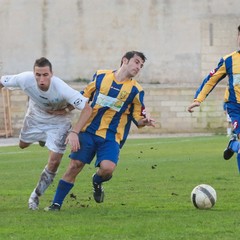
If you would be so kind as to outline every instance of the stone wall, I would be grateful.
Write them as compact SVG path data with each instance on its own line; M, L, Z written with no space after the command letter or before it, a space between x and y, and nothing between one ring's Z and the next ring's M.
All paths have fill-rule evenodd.
M112 69L118 67L122 56L125 52L133 49L143 51L148 58L140 79L145 83L175 84L182 85L200 83L202 79L211 69L215 67L220 57L235 50L237 46L236 40L237 32L237 27L240 23L239 0L203 0L199 1L195 0L147 0L59 0L55 1L47 0L0 0L0 29L1 33L0 42L0 63L2 63L2 74L10 74L30 70L35 59L45 55L52 61L55 75L67 81L79 78L90 78L97 69Z
M206 133L225 134L226 130L226 118L223 112L223 97L225 86L219 86L215 88L206 101L202 103L200 108L196 109L194 113L190 114L185 110L192 101L196 88L191 87L175 88L171 86L163 86L155 84L143 84L145 91L145 101L146 109L157 122L156 128L145 128L138 130L133 124L131 131L133 133L146 133L157 134L180 133ZM14 137L17 136L22 125L23 119L26 112L27 104L27 98L20 90L10 91L12 123ZM75 109L72 113L73 122L76 122L79 115L79 111ZM84 86L75 83L71 83L71 86L78 90L82 90ZM0 101L0 103L0 113L2 106Z

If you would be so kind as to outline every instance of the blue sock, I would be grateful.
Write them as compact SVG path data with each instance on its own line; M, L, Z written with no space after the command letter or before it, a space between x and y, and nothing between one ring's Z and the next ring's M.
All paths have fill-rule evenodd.
M67 182L61 179L58 184L54 198L53 203L56 203L60 205L61 206L65 198L71 189L73 188L74 184Z
M230 148L235 152L238 153L239 147L239 141L234 141L230 144Z
M98 184L102 184L100 183L105 182L111 179L112 177L113 176L107 177L109 178L104 179L100 176L98 174L94 174L93 178L93 182Z

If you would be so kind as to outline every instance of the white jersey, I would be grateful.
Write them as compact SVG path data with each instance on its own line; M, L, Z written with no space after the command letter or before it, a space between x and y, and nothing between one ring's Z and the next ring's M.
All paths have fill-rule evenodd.
M56 76L52 76L49 88L47 91L43 91L38 88L36 79L33 72L25 72L15 75L7 75L1 77L1 82L3 86L10 89L15 88L22 89L30 98L27 116L37 119L38 122L48 123L49 122L58 124L67 120L70 121L70 114L62 115L58 115L48 114L45 110L58 110L66 108L67 104L71 104L77 109L83 109L88 99L83 96L79 91L75 90L68 85L62 80Z

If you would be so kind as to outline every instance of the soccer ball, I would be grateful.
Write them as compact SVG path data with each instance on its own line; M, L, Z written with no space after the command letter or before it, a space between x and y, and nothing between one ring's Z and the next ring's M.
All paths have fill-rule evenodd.
M200 184L193 189L191 193L191 200L194 206L199 209L208 209L212 208L215 204L217 199L217 195L215 190L212 186L205 184Z

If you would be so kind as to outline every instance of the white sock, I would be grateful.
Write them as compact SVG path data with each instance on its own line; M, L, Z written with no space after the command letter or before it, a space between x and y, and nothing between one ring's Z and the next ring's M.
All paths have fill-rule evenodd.
M38 196L35 191L37 189L34 189L30 196L30 198L34 198L38 197Z
M43 194L45 191L53 181L56 174L57 173L50 172L47 168L46 166L41 174L40 179L35 189L36 194L39 196L43 195Z

